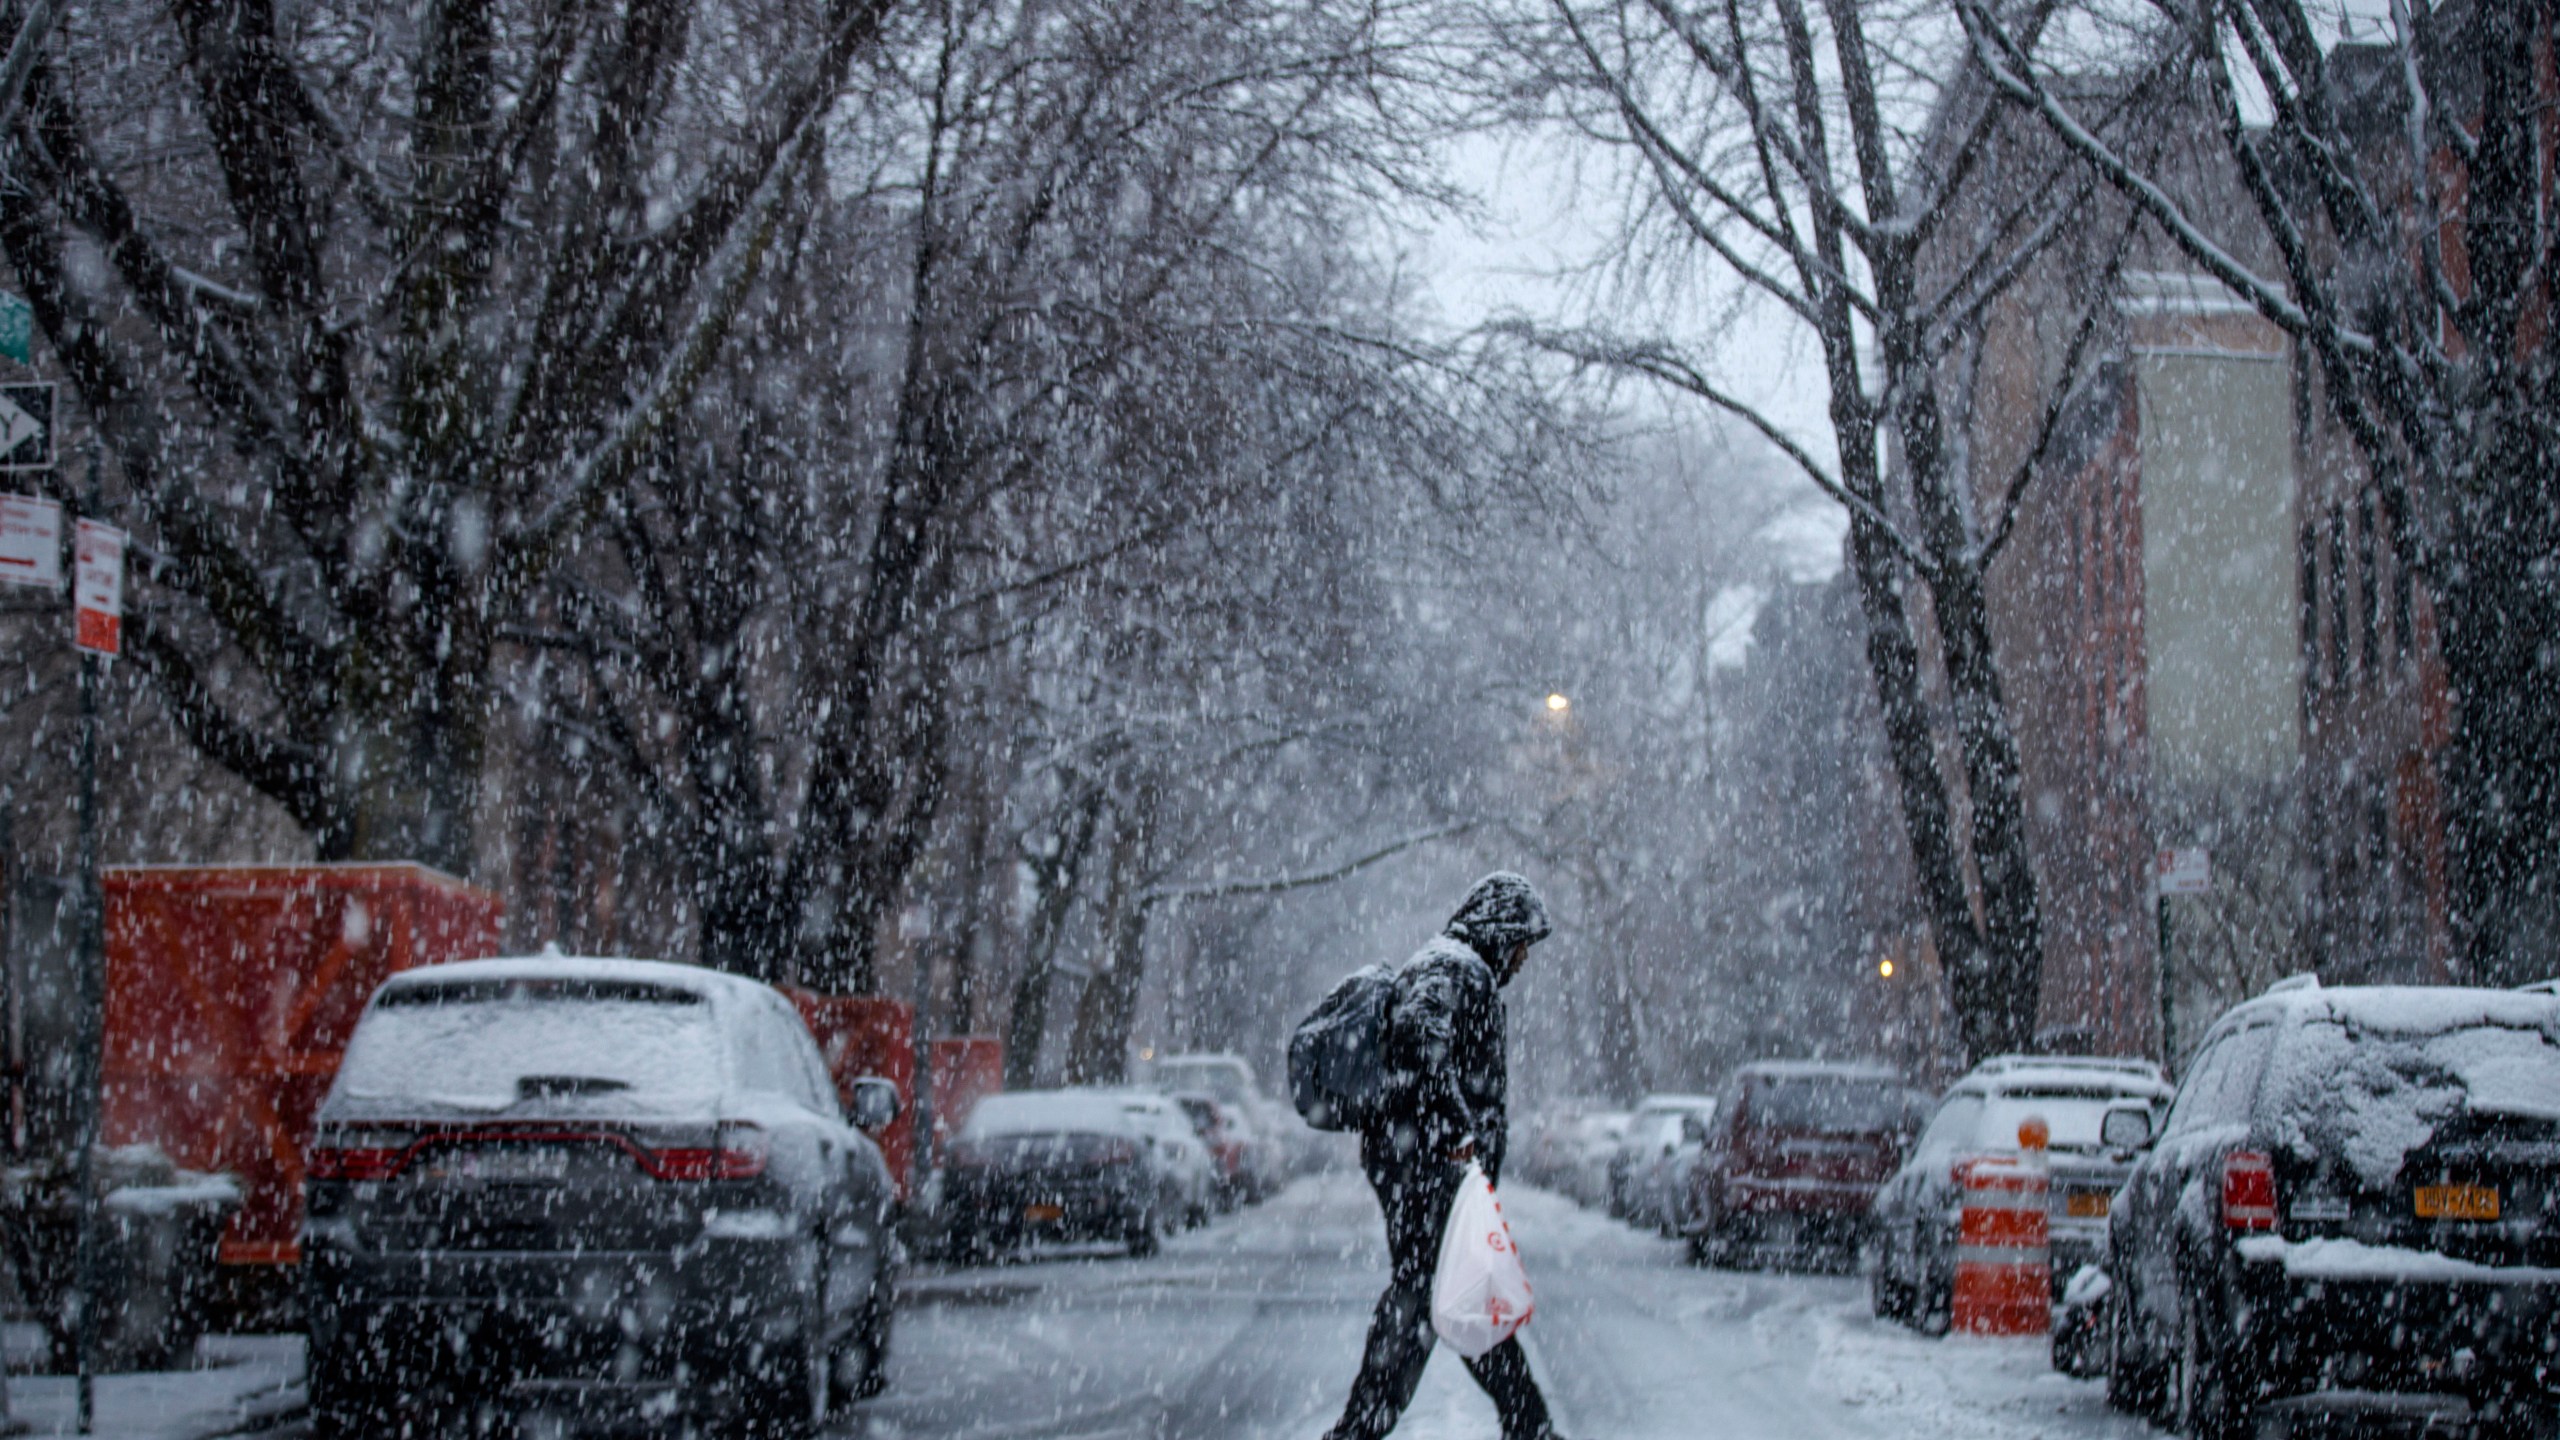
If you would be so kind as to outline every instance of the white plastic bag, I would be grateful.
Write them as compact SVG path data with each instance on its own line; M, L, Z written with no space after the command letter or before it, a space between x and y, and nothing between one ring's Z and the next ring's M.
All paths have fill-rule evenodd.
M1432 1321L1439 1338L1467 1359L1480 1357L1505 1341L1529 1321L1534 1306L1528 1280L1493 1191L1481 1168L1470 1162L1447 1220L1433 1286Z

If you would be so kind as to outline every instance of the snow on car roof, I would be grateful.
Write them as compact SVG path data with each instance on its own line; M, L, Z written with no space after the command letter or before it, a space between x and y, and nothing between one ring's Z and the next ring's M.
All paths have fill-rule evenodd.
M1737 1073L1745 1076L1775 1078L1840 1078L1902 1082L1901 1074L1889 1067L1870 1063L1804 1060L1754 1062L1740 1067Z
M2269 1009L2298 1017L2329 1019L2379 1033L2417 1036L2485 1025L2560 1031L2560 997L2522 991L2446 986L2351 986L2293 988L2269 993L2245 1004L2252 1013Z
M1707 1095L1665 1092L1646 1095L1639 1103L1636 1113L1712 1110L1717 1103L1715 1097Z
M758 982L691 964L624 957L573 956L552 952L536 956L491 958L430 965L402 972L384 981L382 992L463 982L527 979L581 979L663 985L705 996L735 997L768 990Z
M2174 1087L2156 1078L2120 1071L2065 1066L2035 1067L2017 1065L1985 1075L1969 1076L1968 1080L1978 1079L1988 1091L2004 1094L2027 1092L2060 1092L2092 1096L2140 1096L2165 1100L2173 1095Z
M1215 1067L1252 1075L1252 1065L1241 1056L1224 1052L1188 1052L1162 1056L1154 1062L1158 1067Z
M497 1112L553 1102L543 1085L568 1082L591 1087L616 1107L687 1113L716 1103L731 1079L731 1055L753 1041L750 1016L777 999L753 981L687 964L551 954L439 964L402 972L383 983L351 1038L322 1112L329 1118L352 1119L387 1113Z
M1127 1134L1136 1128L1129 1107L1129 1093L1085 1090L1003 1092L981 1100L962 1129L963 1138L1065 1132L1073 1129Z

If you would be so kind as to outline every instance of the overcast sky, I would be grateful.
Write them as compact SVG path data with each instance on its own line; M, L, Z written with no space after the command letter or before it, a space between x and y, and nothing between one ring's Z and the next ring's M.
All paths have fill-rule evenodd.
M1432 219L1400 235L1401 262L1452 330L1515 313L1559 325L1594 324L1633 334L1670 336L1710 362L1715 378L1765 413L1827 466L1835 455L1820 358L1807 331L1766 305L1715 332L1697 313L1704 304L1660 304L1638 311L1606 276L1593 273L1593 260L1605 255L1621 202L1599 167L1577 172L1573 155L1556 145L1478 138L1453 149L1449 173L1481 198L1482 214L1471 221ZM1785 511L1765 528L1772 564L1801 580L1822 578L1836 570L1844 524L1838 508L1800 479L1784 481ZM1683 397L1665 397L1664 410L1680 423L1711 424L1705 405ZM1781 462L1768 467L1772 475L1791 475Z

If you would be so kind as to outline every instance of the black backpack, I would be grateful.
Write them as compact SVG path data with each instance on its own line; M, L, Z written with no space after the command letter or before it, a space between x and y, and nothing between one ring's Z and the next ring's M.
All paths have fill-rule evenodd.
M1398 973L1387 965L1371 965L1351 973L1335 986L1293 1032L1288 1053L1290 1085L1295 1108L1311 1127L1325 1131L1358 1131L1381 1117L1387 1103L1389 1084L1382 1052Z

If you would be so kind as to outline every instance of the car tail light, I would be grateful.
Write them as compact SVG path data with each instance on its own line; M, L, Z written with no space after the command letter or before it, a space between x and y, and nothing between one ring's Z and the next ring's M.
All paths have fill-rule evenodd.
M2271 1157L2263 1152L2237 1151L2225 1156L2222 1191L2223 1220L2227 1229L2236 1231L2273 1231L2278 1225L2277 1195Z
M404 1168L418 1137L402 1129L323 1130L305 1154L307 1177L327 1181L378 1181L393 1178Z
M703 1147L674 1146L639 1150L638 1157L643 1170L657 1180L689 1182L748 1179L763 1175L769 1156L769 1146L762 1128L749 1124L731 1123L720 1126L715 1146Z

